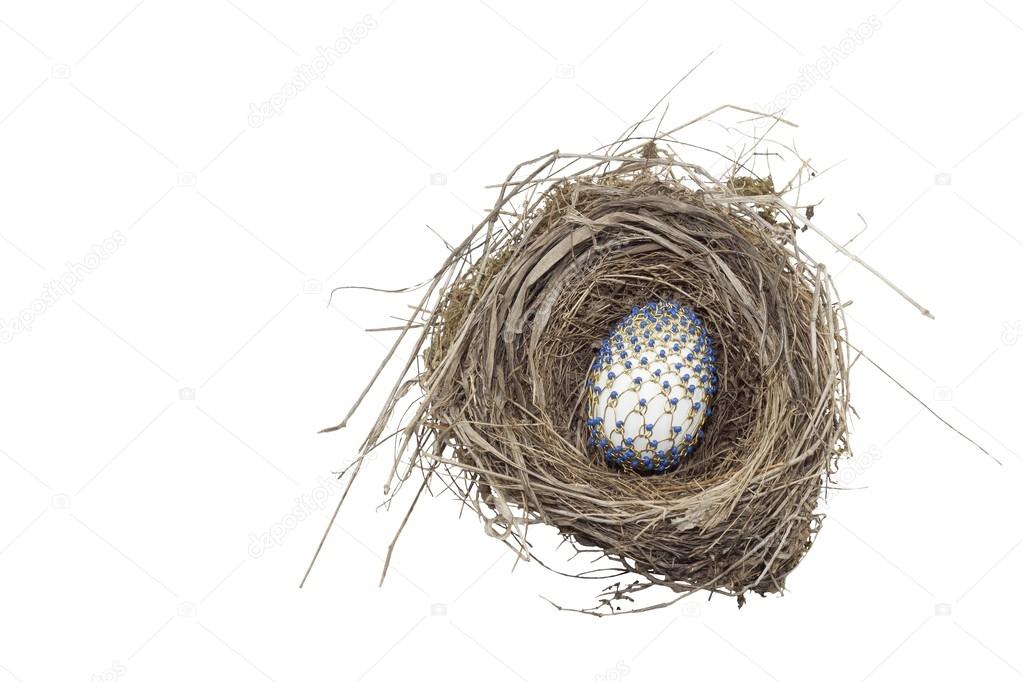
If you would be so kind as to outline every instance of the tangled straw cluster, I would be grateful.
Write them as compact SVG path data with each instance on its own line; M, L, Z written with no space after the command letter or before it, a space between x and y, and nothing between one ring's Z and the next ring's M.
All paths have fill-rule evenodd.
M436 478L482 517L487 533L503 540L527 559L536 557L526 535L531 524L552 525L581 552L594 551L612 561L613 569L584 575L612 581L590 613L616 612L639 592L660 585L676 593L663 603L630 608L645 611L699 590L736 596L779 592L821 528L817 503L838 458L847 451L848 355L842 312L829 275L797 242L800 232L815 228L805 210L786 203L788 189L747 171L743 159L735 160L721 178L681 159L674 131L643 139L631 149L584 155L552 153L517 166L500 189L494 208L440 268L384 364L410 332L419 331L402 380L393 390L362 448L363 456L389 439L384 432L414 386L422 397L409 407L399 430L392 493L418 470L424 475L419 494ZM697 312L716 343L717 395L701 446L662 475L642 476L629 468L609 467L588 443L587 378L602 341L630 309L654 301L674 301ZM352 481L365 459L353 464Z

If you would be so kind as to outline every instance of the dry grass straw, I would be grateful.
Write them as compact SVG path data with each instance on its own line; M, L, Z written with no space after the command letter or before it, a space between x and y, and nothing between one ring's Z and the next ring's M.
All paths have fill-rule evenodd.
M608 557L619 569L583 575L618 578L586 612L612 613L651 586L668 588L660 603L629 608L635 611L666 605L700 589L738 597L779 592L812 543L821 525L818 502L838 459L848 452L849 354L841 303L827 270L799 246L800 233L816 229L805 211L786 202L811 172L806 162L783 188L748 170L758 139L718 177L685 160L674 130L588 155L551 153L519 165L498 188L495 206L463 243L453 247L384 363L390 363L404 336L419 333L401 382L393 389L350 472L352 483L367 454L389 439L385 432L410 389L423 393L393 435L398 441L390 494L420 471L422 476L413 506L431 480L439 479L483 519L487 533L504 541L525 559L537 559L526 535L533 523L553 526L580 551ZM584 382L597 347L631 306L667 298L695 308L719 346L719 392L704 441L675 472L653 477L612 469L586 447Z

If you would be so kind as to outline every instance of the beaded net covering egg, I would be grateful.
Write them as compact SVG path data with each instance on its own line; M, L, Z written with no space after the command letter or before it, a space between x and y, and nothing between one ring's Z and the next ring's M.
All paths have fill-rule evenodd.
M702 322L692 309L673 302L653 302L633 311L619 323L598 351L587 385L590 391L589 408L590 445L609 463L648 473L661 473L678 466L683 456L692 454L703 433L704 422L712 413L711 403L718 383L713 343Z

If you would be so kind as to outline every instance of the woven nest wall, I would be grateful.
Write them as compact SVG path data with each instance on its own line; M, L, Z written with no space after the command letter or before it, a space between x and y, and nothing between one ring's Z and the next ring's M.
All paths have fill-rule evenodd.
M737 597L778 592L811 545L822 521L817 504L839 457L848 452L848 352L840 303L826 269L800 247L799 235L814 227L805 210L788 204L786 197L810 171L805 164L784 188L752 172L740 158L718 176L682 159L683 146L669 133L591 155L549 154L517 166L500 188L494 208L437 271L413 317L402 330L385 364L394 360L403 338L414 336L403 379L394 387L362 449L363 456L394 437L397 443L390 494L421 472L416 502L434 481L454 493L481 516L486 532L513 547L523 559L544 561L544 550L529 543L530 526L550 525L582 552L603 555L616 569L596 574L605 581L596 606L582 610L597 614L660 607L700 589ZM673 469L652 476L606 463L587 440L587 379L603 340L630 309L654 301L673 301L695 310L716 342L718 385L713 415L698 446ZM636 593L655 586L665 590L653 605L634 604ZM359 457L347 473L353 482L366 457ZM398 411L412 393L417 401Z

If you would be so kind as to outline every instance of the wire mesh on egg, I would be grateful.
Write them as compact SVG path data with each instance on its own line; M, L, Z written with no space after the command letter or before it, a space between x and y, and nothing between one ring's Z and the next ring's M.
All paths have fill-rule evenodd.
M597 552L615 568L601 573L579 572L605 580L595 606L581 610L599 614L659 607L699 590L735 596L741 606L747 593L776 593L806 553L822 524L817 503L838 458L847 452L848 356L841 305L828 272L801 247L798 236L808 229L821 234L805 211L786 199L812 171L806 163L784 188L750 170L751 149L740 154L716 175L684 158L688 147L676 139L678 129L581 155L554 152L518 165L499 188L495 206L437 270L410 322L402 329L388 362L405 337L414 336L412 353L349 473L352 484L368 453L389 440L387 432L399 418L391 495L419 470L423 473L413 506L435 480L481 516L486 532L513 547L523 559L543 561L543 552L526 539L531 525L550 525L581 552ZM678 303L696 312L716 344L717 393L701 442L673 468L652 476L609 465L588 443L587 376L604 339L630 309L658 301ZM666 590L654 604L639 606L636 594L656 586ZM402 419L398 409L413 389L422 395Z

